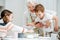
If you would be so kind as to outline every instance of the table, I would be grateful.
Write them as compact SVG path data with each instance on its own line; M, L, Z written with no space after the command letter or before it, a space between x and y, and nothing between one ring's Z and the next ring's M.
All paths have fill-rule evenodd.
M41 37L37 38L4 38L4 40L51 40L51 38L49 37Z

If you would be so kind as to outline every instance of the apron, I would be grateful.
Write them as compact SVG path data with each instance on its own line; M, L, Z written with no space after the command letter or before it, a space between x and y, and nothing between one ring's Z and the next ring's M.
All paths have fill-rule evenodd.
M35 13L29 13L28 19L28 23L34 22L36 17Z

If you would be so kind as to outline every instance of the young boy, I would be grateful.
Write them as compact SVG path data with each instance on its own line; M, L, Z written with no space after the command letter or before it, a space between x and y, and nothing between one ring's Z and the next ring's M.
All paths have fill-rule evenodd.
M35 20L35 22L34 22L35 24L37 23L36 27L38 27L38 28L46 28L44 29L45 32L52 32L53 31L54 27L53 27L53 23L52 22L54 22L52 21L52 16L48 14L44 13L45 9L43 5L39 4L35 6L35 12L37 17ZM38 22L38 23L37 23Z

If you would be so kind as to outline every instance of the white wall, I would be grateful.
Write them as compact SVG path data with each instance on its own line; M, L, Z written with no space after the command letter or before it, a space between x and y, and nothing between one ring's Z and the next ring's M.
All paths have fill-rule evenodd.
M43 4L46 9L56 11L56 6L57 8L56 4L57 6L57 0L38 0L38 4L39 3Z
M60 0L58 0L57 3L57 12L59 13L57 13L59 21L58 20L59 24L60 27Z
M0 13L4 8L5 4L5 0L0 0Z
M6 0L5 3L5 9L8 9L12 11L14 15L14 19L13 23L18 25L22 25L23 24L22 21L23 20L22 17L23 19L24 7L25 6L24 3L26 1L22 0Z

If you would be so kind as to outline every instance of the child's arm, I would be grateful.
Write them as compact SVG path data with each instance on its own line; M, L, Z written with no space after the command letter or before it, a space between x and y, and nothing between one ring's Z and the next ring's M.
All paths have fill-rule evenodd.
M54 15L53 20L55 20L55 25L54 30L57 31L58 31L58 18L59 17L55 16Z
M8 31L3 28L0 28L0 32L6 32Z

